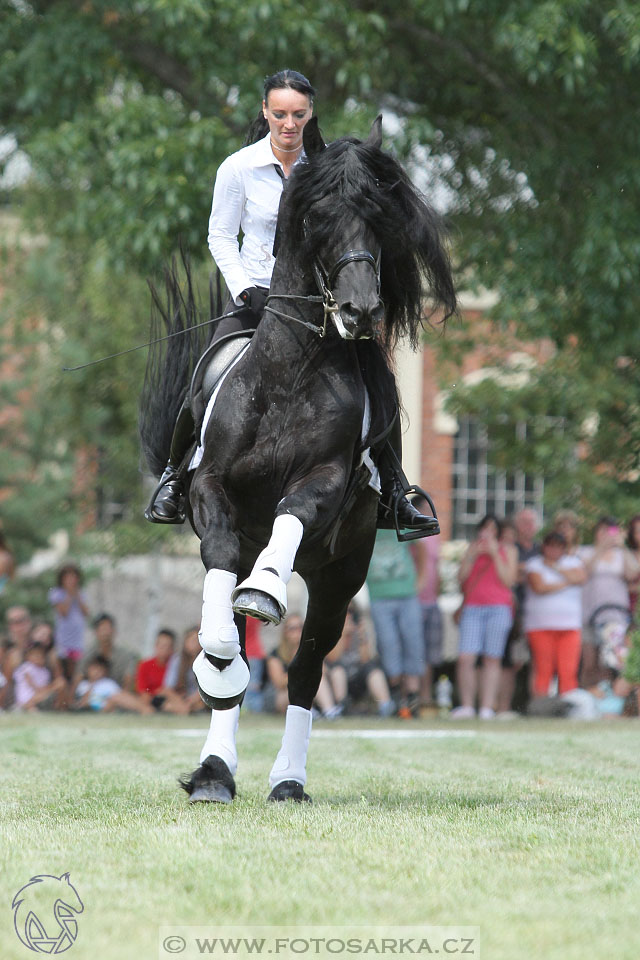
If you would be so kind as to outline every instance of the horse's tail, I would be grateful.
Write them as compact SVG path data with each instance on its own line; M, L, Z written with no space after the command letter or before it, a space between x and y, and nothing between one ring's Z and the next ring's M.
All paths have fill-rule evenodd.
M209 287L209 313L208 318L198 301L192 278L189 257L181 250L181 271L175 257L164 269L164 290L160 290L149 280L152 299L150 341L165 337L169 338L150 346L139 406L139 431L143 455L153 476L159 477L167 464L175 421L187 393L195 365L213 336L216 324L197 325L222 313L222 293L219 273L215 287L211 279Z

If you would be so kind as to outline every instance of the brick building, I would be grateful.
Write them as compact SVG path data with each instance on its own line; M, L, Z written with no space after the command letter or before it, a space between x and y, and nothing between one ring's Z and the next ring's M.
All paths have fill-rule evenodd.
M490 446L485 427L480 421L464 417L460 422L446 410L447 395L460 383L472 384L487 377L505 380L513 384L528 376L527 371L552 356L553 347L549 341L522 344L510 331L496 330L486 318L486 312L495 302L493 295L485 294L481 297L461 296L461 306L467 320L472 322L482 346L468 353L451 383L443 383L443 374L438 368L438 350L433 337L428 338L424 348L417 353L402 347L397 354L398 381L407 418L403 440L403 458L405 470L410 481L419 483L434 498L444 539L468 537L475 523L489 511L506 517L525 506L535 506L541 513L544 479L538 476L527 476L520 471L509 473L495 469L491 463ZM454 321L444 335L456 337ZM526 424L514 424L514 429L526 432Z

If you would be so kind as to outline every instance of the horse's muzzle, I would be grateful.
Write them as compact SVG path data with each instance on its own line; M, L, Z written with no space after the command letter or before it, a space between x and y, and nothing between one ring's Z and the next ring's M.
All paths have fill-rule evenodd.
M374 337L377 329L384 317L384 308L382 302L379 298L372 306L365 305L361 306L349 301L341 303L338 310L333 316L336 327L341 337L346 340L369 339Z

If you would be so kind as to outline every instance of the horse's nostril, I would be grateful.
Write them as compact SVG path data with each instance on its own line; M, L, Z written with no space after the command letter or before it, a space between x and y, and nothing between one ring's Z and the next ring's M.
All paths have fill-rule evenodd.
M350 301L346 301L340 308L343 316L347 319L355 323L359 320L362 315L362 310Z

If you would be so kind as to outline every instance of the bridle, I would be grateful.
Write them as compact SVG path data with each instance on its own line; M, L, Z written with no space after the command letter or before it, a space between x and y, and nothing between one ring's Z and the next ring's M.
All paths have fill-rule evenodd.
M310 329L322 339L326 336L328 318L340 310L333 294L332 289L342 269L350 263L365 262L370 264L376 274L376 288L379 296L381 285L380 267L381 263L381 250L376 257L367 249L350 249L337 259L329 271L325 266L320 257L316 255L311 264L319 295L298 295L286 294L268 295L265 310L284 319L292 320ZM322 304L323 308L323 325L314 324L297 317L284 313L268 305L270 300L291 300ZM304 236L308 237L310 230L306 216L303 222Z

